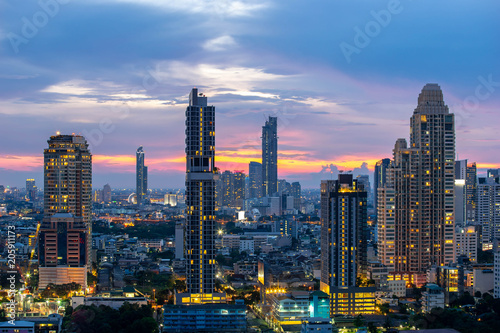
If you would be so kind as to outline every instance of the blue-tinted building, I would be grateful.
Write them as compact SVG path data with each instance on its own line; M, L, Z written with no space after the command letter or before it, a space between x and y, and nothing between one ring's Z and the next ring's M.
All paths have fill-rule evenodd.
M164 306L164 323L163 332L241 332L245 332L247 328L246 319L246 306L241 303L237 304L211 304L189 305L168 305Z
M330 312L329 295L321 291L315 291L310 294L309 299L309 316L317 318L325 318L330 319Z

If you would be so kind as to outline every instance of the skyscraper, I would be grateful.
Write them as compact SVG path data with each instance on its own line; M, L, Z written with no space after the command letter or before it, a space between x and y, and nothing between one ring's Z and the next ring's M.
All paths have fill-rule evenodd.
M263 182L262 179L262 164L257 162L251 161L249 164L249 198L258 198L262 197Z
M394 191L394 205L378 205L379 223L382 216L387 216L394 211L394 258L381 258L381 262L394 261L394 266L389 279L403 279L418 286L424 285L426 278L426 269L431 265L445 265L454 261L454 170L455 144L454 115L450 113L444 102L442 92L438 84L426 84L419 95L418 104L410 120L410 146L408 147L405 139L397 139L394 151L394 161L388 170L389 178L384 188ZM387 240L382 239L379 233L379 245L383 242L390 244Z
M383 159L378 161L375 166L374 171L374 208L377 209L378 205L378 188L384 187L384 186L386 182L386 171L390 164L390 160L389 158L385 158Z
M340 174L337 180L325 180L321 182L321 290L330 295L331 305L331 314L364 314L375 313L375 298L374 294L375 288L361 288L356 284L357 278L366 274L367 264L367 193L364 189L351 174Z
M39 246L39 287L44 288L48 282L69 283L86 281L86 269L90 266L91 219L92 162L88 145L84 137L75 135L55 135L48 140L49 147L44 150L44 219L41 224Z
M466 187L465 191L466 199L466 220L474 225L476 221L477 209L477 170L476 163L474 162L472 163L468 163L466 169Z
M207 106L207 96L198 93L198 89L193 88L189 96L189 105L186 111L186 205L187 212L186 221L186 243L185 254L187 270L186 279L188 294L180 296L180 302L185 303L207 303L223 301L221 295L215 296L215 236L215 183L217 175L214 165L215 155L215 106Z
M37 194L37 188L35 184L35 180L33 179L27 179L26 182L26 197L29 201L33 201L36 200Z
M263 195L270 196L278 192L278 183L277 160L278 148L277 125L277 117L269 117L262 129L262 171L263 191Z
M148 170L146 165L145 167L145 155L142 145L136 150L136 192L137 204L142 204L147 194L147 186L148 188L147 180L147 176Z

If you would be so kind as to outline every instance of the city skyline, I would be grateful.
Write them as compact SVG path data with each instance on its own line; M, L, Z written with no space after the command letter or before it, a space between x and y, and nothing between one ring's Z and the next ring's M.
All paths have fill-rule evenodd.
M480 175L488 168L499 168L499 163L489 151L498 147L495 124L498 120L500 74L495 63L500 49L496 40L498 2L484 2L466 6L448 2L432 3L432 12L425 4L402 1L396 8L388 8L389 2L329 3L320 12L317 7L298 3L292 9L274 0L209 6L198 0L188 6L179 1L163 2L149 0L136 4L125 1L113 1L61 4L57 13L31 37L23 35L24 16L28 20L43 9L36 3L17 8L2 1L0 35L1 67L0 122L4 125L0 140L7 142L19 132L26 134L0 150L0 184L22 187L28 177L41 181L43 139L57 132L82 134L89 141L94 159L94 183L97 188L109 183L113 188L134 187L135 159L132 151L141 144L148 150L149 180L158 187L182 187L184 162L182 125L188 90L195 86L203 90L218 107L218 140L216 166L223 170L247 170L249 161L260 161L260 129L267 116L278 116L279 146L278 178L301 182L303 188L319 188L320 180L330 177L329 163L341 170L362 169L359 173L370 174L377 160L389 157L392 137L407 137L408 115L415 102L414 92L427 83L438 83L446 94L450 110L457 115L457 158L477 162ZM348 144L334 145L351 132L356 135ZM197 22L192 21L193 14L203 12L210 14ZM189 21L193 31L178 30ZM278 24L301 21L284 29ZM108 39L121 40L108 49ZM89 57L81 48L94 52L99 56ZM16 45L13 34L26 39ZM378 27L378 31L365 33L366 27ZM149 37L127 39L131 33ZM442 11L448 12L447 21L440 18ZM119 22L112 14L120 11ZM142 50L136 53L124 52L130 49ZM390 18L379 15L390 12Z

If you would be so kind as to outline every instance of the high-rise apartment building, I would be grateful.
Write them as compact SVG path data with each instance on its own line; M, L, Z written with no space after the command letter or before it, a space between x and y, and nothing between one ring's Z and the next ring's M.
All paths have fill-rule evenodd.
M92 162L88 145L84 137L76 135L55 135L48 140L49 147L44 150L44 219L41 223L39 245L39 271L40 287L44 288L47 281L55 281L68 283L86 280L86 269L90 266L91 219Z
M321 290L330 295L331 305L331 314L364 314L375 313L375 288L363 288L356 285L358 277L366 276L367 264L367 193L364 189L351 174L340 174L337 180L327 180L321 182Z
M455 144L454 117L444 102L442 92L438 84L427 84L419 95L418 104L410 120L410 141L409 148L405 139L398 139L394 149L394 159L387 171L388 177L385 187L386 193L383 199L379 196L378 211L379 221L390 218L394 212L394 257L383 257L383 252L379 253L382 262L394 262L394 268L389 279L402 279L421 287L426 281L426 270L431 265L445 265L454 261L455 248L454 243L454 183L455 177L454 170ZM392 244L392 239L382 239L379 233L379 243L387 247L387 253L392 254L388 246ZM391 195L394 195L394 205L384 204L391 201ZM392 238L392 231L386 234Z
M226 206L233 207L239 209L243 208L244 201L245 197L245 180L246 176L243 171L237 171L233 172L226 170L220 176L220 181L218 185L221 189L221 200L222 206Z
M467 163L466 170L466 188L465 192L466 196L466 220L470 223L475 224L476 220L477 210L477 170L476 163L474 162L472 163Z
M147 166L145 166L145 153L142 145L137 149L136 154L136 201L139 205L143 203L145 198L146 198L148 186L147 178L148 170Z
M263 182L262 179L262 164L258 162L251 161L249 164L249 198L258 198L262 197Z
M214 167L215 157L215 106L207 106L207 96L198 93L198 89L193 88L189 96L189 105L186 110L186 208L187 212L185 234L186 281L188 293L179 295L175 302L182 303L208 303L225 301L225 295L214 293L215 289L215 184L217 173Z
M381 188L385 186L386 180L386 171L390 164L391 159L387 158L384 158L386 159L379 160L376 164L374 168L374 208L377 209L378 205L378 188Z
M269 117L262 129L262 171L263 191L263 195L270 196L278 192L278 181L277 162L278 148L277 125L277 117Z
M481 241L483 250L487 250L492 249L495 240L500 240L500 179L491 177L487 178L480 177L478 180L477 191L477 214L476 218L482 229L482 234Z

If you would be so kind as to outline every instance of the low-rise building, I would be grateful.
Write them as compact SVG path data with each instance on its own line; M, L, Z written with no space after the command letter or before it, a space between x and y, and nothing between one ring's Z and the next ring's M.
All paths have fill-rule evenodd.
M473 294L479 291L482 294L487 293L491 293L494 288L494 272L493 267L475 267L473 270Z
M426 284L426 291L422 293L422 311L425 313L429 313L434 308L444 308L445 300L445 296L442 288L435 284Z
M406 281L404 280L394 280L388 282L388 287L394 296L399 297L406 297Z
M302 323L301 329L300 333L330 333L334 331L333 328L333 324L331 323L331 319L322 318L316 317L311 317L303 320Z
M17 320L12 323L8 322L10 321L0 322L0 332L5 333L35 333L35 323L33 322L25 321L21 320Z
M238 304L210 304L188 305L165 305L164 308L163 332L245 332L247 327L246 316L246 306L240 303Z

